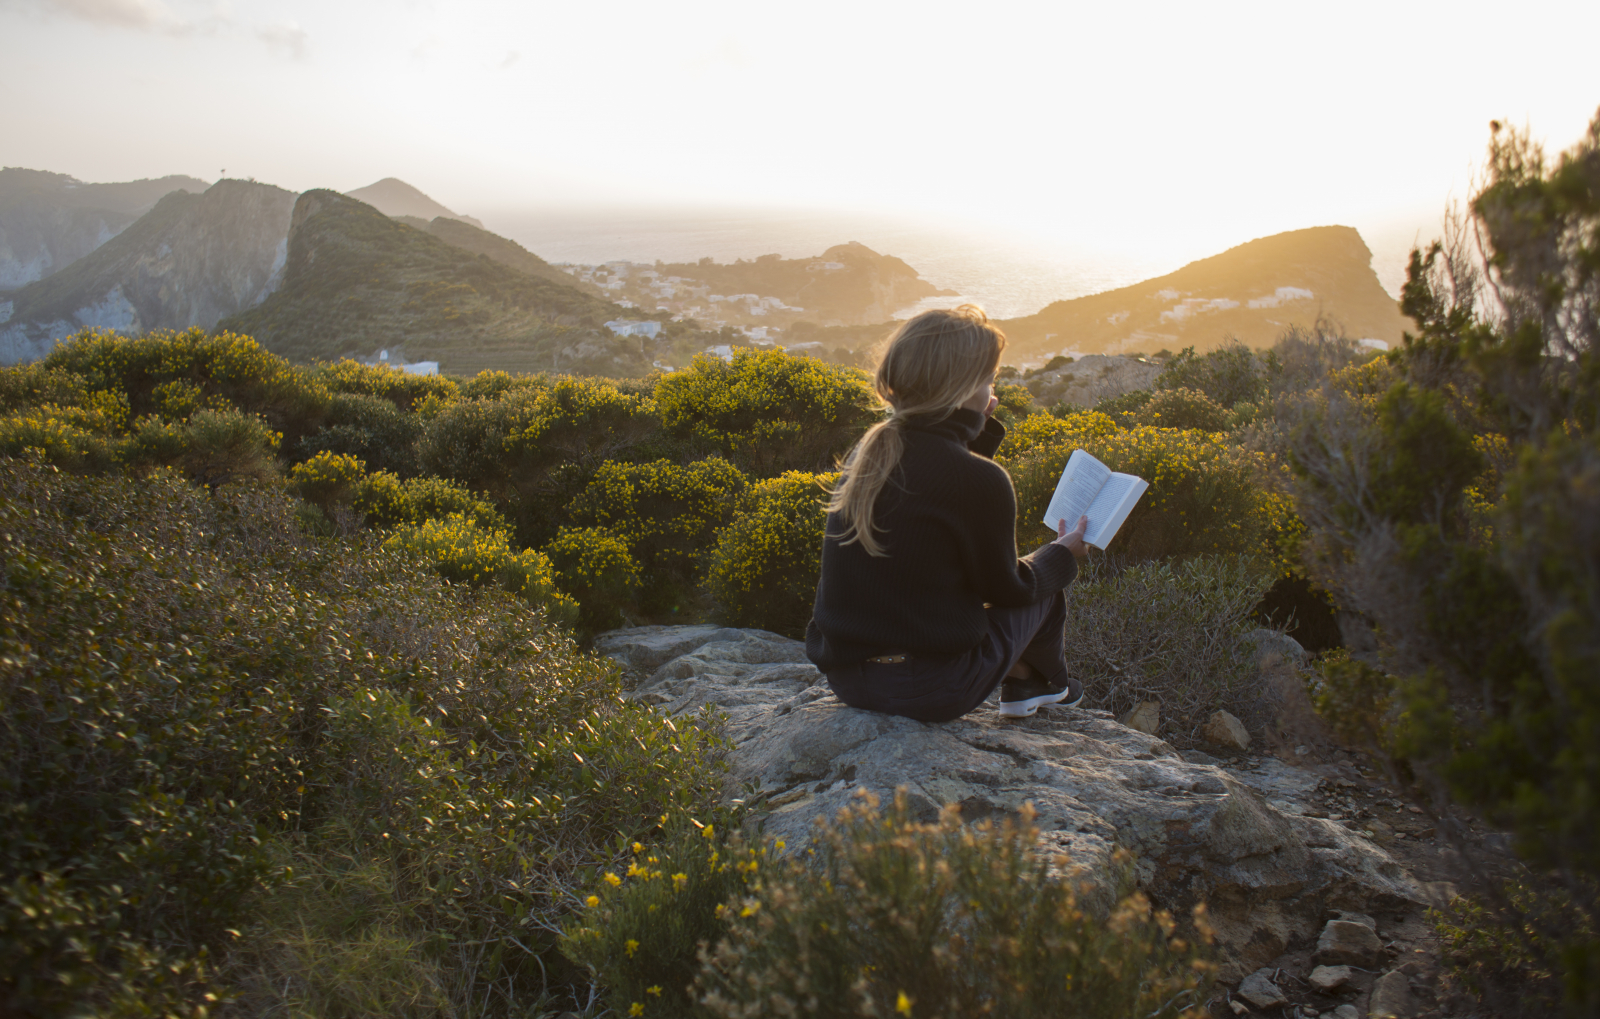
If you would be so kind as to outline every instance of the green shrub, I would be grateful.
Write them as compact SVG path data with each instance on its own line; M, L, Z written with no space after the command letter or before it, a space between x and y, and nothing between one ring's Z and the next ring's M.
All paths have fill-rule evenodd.
M1100 401L1094 406L1093 410L1108 416L1118 423L1132 425L1134 414L1153 398L1154 394L1151 390L1137 390L1120 396L1108 398ZM1052 409L1052 413L1069 414L1079 410L1062 404Z
M328 405L330 392L312 371L299 368L259 346L252 338L224 332L212 335L196 328L181 332L156 332L133 338L88 329L56 346L42 361L44 368L64 371L80 377L89 392L111 391L123 394L134 417L166 413L165 404L190 411L203 407L218 411L230 407L262 417L272 431L281 433L292 447L305 434L314 431Z
M641 585L637 567L624 541L605 528L562 528L543 550L552 563L557 587L575 598L581 607L580 626L585 632L593 633L622 626L625 612L631 608Z
M506 392L514 389L525 388L543 389L548 383L547 377L540 375L522 375L514 376L506 372L485 370L479 373L461 385L460 394L462 399L496 399Z
M626 869L607 872L598 880L585 912L570 920L560 945L571 961L588 968L606 992L608 1004L617 1015L692 1017L705 1014L694 1003L692 977L698 965L698 954L727 933L721 914L726 903L744 896L776 860L771 848L747 845L738 834L734 818L722 813L708 825L689 818L675 818L671 832L651 848L634 842Z
M1232 420L1229 411L1211 400L1201 391L1184 388L1160 390L1134 414L1135 418L1141 424L1161 428L1194 429L1210 432L1220 432L1228 429Z
M658 427L654 403L644 395L623 392L616 385L600 380L562 376L540 391L537 399L522 405L503 442L504 452L524 469L542 472L561 462L591 468L607 460L618 459Z
M1232 446L1222 435L1142 426L1092 437L1077 433L1068 440L1037 446L1005 464L1016 487L1019 513L1018 542L1043 541L1054 533L1040 522L1072 449L1082 447L1116 471L1135 474L1151 485L1128 517L1110 548L1120 556L1139 559L1208 554L1244 554L1275 560L1295 521L1287 503L1265 486L1271 467L1265 456Z
M232 485L201 491L166 471L140 478L78 477L14 459L0 462L0 599L0 701L7 705L0 746L0 992L7 1015L193 1015L224 993L253 1013L414 1014L432 1001L449 1013L523 1017L545 987L569 979L554 938L595 869L626 855L626 841L652 840L662 814L706 814L718 800L721 744L708 725L677 728L645 706L623 701L615 667L582 654L525 602L496 589L447 585L415 557L385 552L374 538L310 539L296 522L298 502L279 489Z
M749 483L743 474L728 461L716 457L683 466L664 460L641 464L605 463L567 511L578 526L606 528L627 543L628 550L638 564L645 586L642 594L647 612L671 608L691 588L702 554L713 545L717 532L728 523Z
M465 489L441 478L429 477L412 478L403 481L388 472L374 472L361 479L354 486L350 502L367 526L385 528L443 518L455 514L463 515L483 529L504 531L508 529L507 521L492 504L475 496Z
M38 361L26 364L0 368L0 413L10 413L16 410L50 404L61 406L79 406L89 397L84 378L60 368L48 368Z
M706 562L705 587L717 604L719 613L730 625L759 628L801 638L812 611L819 576L825 518L826 488L837 481L838 474L814 475L792 470L777 478L755 484L746 501L747 506L720 535Z
M1087 705L1121 714L1145 700L1160 700L1165 734L1192 740L1212 712L1224 708L1257 729L1271 719L1271 692L1258 688L1254 645L1246 636L1258 626L1252 612L1276 577L1265 563L1238 557L1203 556L1175 562L1146 563L1118 570L1101 562L1092 565L1071 588L1065 647L1070 671L1085 681Z
M503 499L515 492L514 473L515 466L505 454L505 441L519 418L530 413L528 407L538 401L539 390L511 390L493 399L482 398L459 401L444 408L428 422L418 447L420 468L424 473L446 478L473 490L487 492L497 499Z
M351 502L359 485L366 476L365 463L349 455L323 452L291 468L290 480L302 498L324 510Z
M813 358L791 356L782 351L735 350L730 363L713 356L697 355L689 368L663 376L654 393L662 424L670 434L703 443L705 448L718 450L758 476L772 476L787 470L828 470L879 416L878 403L866 374L858 369L830 365Z
M547 610L552 621L568 626L576 622L579 605L570 597L556 590L551 563L546 555L534 550L513 551L505 531L486 529L464 514L454 513L447 516L401 527L385 543L386 548L409 551L427 561L449 582L477 587L495 585Z
M1019 823L963 825L952 807L934 824L915 824L903 802L881 815L869 797L823 833L824 852L820 867L794 858L770 869L753 893L727 906L728 936L705 954L696 988L706 1013L720 1017L802 1014L823 1010L830 1015L960 1017L984 1014L1012 1017L1201 1015L1213 968L1203 957L1204 914L1196 915L1200 938L1179 934L1172 920L1139 895L1128 896L1105 918L1082 906L1070 884L1051 875L1050 861L1039 854L1028 809Z
M1074 448L1116 432L1120 426L1105 414L1094 411L1078 411L1060 415L1045 413L1033 413L1009 427L996 455L997 462L1007 463L1016 459L1038 447L1055 447L1070 446Z
M257 416L230 408L222 410L202 409L192 414L187 421L178 422L154 416L142 419L123 445L123 460L134 468L176 467L193 481L213 487L243 480L265 481L280 476L276 453L281 437Z
M348 454L364 461L372 471L387 470L404 477L414 476L419 471L417 446L426 425L419 415L399 409L393 402L375 395L338 393L330 401L325 428L302 439L296 447L300 457L309 457L323 451Z
M1560 1015L1564 1010L1562 973L1583 968L1585 961L1571 946L1596 941L1600 931L1587 904L1596 900L1596 888L1584 888L1575 896L1572 890L1530 875L1520 880L1510 880L1477 894L1462 895L1442 909L1428 912L1440 944L1440 961L1459 987L1489 1006L1498 1017L1539 1017Z
M1199 392L1226 411L1238 403L1255 401L1267 393L1266 366L1252 349L1235 339L1203 355L1197 355L1193 346L1185 348L1167 361L1155 384L1156 390L1177 390L1186 389Z
M37 450L46 462L71 470L106 470L116 463L119 451L116 441L106 434L97 416L83 408L45 404L20 409L0 419L0 456L20 457L30 450Z
M316 370L317 379L333 394L365 395L381 398L402 412L413 412L429 399L449 404L459 397L460 389L455 381L445 376L411 374L391 365L366 365L351 359L320 364Z

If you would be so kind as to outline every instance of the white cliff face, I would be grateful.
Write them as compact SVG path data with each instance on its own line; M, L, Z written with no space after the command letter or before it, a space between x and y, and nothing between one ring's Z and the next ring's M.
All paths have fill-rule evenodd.
M230 180L217 183L202 194L172 193L137 222L92 253L43 281L27 286L12 295L12 315L0 329L0 362L15 363L42 356L59 340L87 327L138 333L162 329L210 328L223 318L259 304L281 284L287 259L289 223L296 196L291 192L266 185Z

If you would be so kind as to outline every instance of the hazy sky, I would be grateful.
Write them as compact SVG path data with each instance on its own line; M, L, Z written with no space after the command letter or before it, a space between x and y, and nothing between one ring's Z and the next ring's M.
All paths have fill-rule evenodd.
M338 0L0 0L0 81L6 108L0 163L61 171L96 182L170 174L249 176L296 190L324 186L346 191L392 174L467 214L551 204L740 204L914 213L1067 239L1090 250L1164 252L1187 259L1280 230L1327 223L1354 224L1375 244L1434 222L1449 195L1463 196L1494 116L1524 122L1558 148L1574 142L1600 103L1600 2L1508 2L1260 4L758 2L375 3Z

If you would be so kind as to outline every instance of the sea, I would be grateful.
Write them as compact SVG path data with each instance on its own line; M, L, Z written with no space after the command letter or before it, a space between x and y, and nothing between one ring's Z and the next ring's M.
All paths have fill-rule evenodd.
M1115 289L1174 271L1191 259L1109 253L1089 247L1068 236L1051 238L959 222L936 222L908 217L832 211L768 209L676 209L560 208L476 212L488 228L554 263L597 264L607 262L693 262L709 256L721 264L775 252L785 258L815 257L836 244L857 241L877 252L902 258L926 280L960 296L932 298L898 312L896 317L970 301L981 305L992 317L1011 318L1033 314L1052 302Z

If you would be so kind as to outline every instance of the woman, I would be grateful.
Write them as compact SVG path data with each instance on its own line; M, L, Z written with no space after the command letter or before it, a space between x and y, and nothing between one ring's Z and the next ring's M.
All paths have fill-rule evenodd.
M974 304L934 311L911 318L890 340L877 371L874 388L893 410L889 419L872 427L844 460L842 477L830 500L814 614L807 631L807 652L841 700L853 706L933 722L949 721L977 708L999 683L1001 715L1026 718L1046 703L1079 704L1083 684L1067 675L1064 659L1065 589L1076 575L1087 518L1070 531L1059 521L1058 538L1019 560L1015 544L1016 499L1007 473L990 459L1005 433L994 417L993 379L1006 338Z

